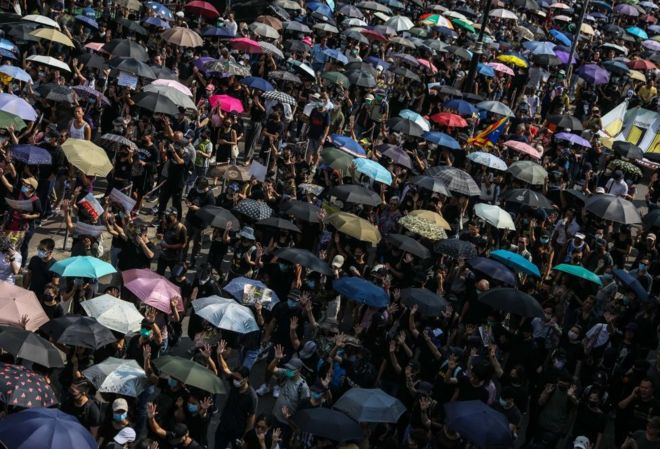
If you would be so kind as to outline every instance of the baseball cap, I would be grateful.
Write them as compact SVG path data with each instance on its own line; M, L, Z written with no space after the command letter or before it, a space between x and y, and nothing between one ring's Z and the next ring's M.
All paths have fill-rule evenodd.
M120 411L128 411L128 405L126 400L122 398L117 398L119 399L114 400L112 404L112 410L113 412Z
M576 233L575 233L574 237L580 239L584 240L585 239L585 235L582 233L578 233L580 232Z
M646 239L656 241L656 239L657 239L655 234L653 233L649 233L648 235L647 233Z
M177 11L175 14L177 17L182 18L185 16L183 11Z
M298 355L299 355L301 359L307 359L313 355L316 352L317 348L317 343L312 340L310 340L305 343L302 348L299 352Z
M136 438L136 433L134 429L130 427L124 427L114 436L113 440L118 444L123 445L127 443L134 442Z
M365 94L364 100L373 101L375 97L371 94L367 94L366 96Z
M300 370L303 366L303 361L298 358L293 357L284 366L284 368L292 370Z
M573 447L575 449L588 449L590 442L590 440L585 436L579 436L574 440Z

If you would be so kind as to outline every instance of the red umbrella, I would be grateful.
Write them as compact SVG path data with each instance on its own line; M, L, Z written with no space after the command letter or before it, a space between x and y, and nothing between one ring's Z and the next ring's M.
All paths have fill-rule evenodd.
M264 53L262 48L257 41L252 40L247 38L235 38L230 40L230 44L233 48L249 53Z
M192 14L211 18L216 18L220 16L220 14L215 7L211 4L205 1L197 0L193 0L185 5L184 8Z
M384 36L384 35L373 30L367 29L361 29L360 32L366 37L371 40L380 41L384 41L382 42L388 41L387 37Z
M521 153L526 154L536 159L540 159L542 155L537 149L528 144L518 141L511 140L504 142L504 145L512 149Z
M438 70L434 64L428 60L427 59L417 58L417 61L422 65L428 69L434 74L438 72Z
M239 99L226 95L214 95L209 98L209 102L212 108L215 108L219 103L221 111L230 112L234 112L241 113L245 110L242 103Z
M628 65L631 69L644 71L647 70L654 70L658 67L652 62L647 60L641 59L634 59L629 62Z
M648 14L640 17L640 21L648 23L655 24L657 21L656 17L652 15Z
M441 112L433 115L429 117L432 121L440 125L450 127L467 127L468 125L467 121L460 116L459 115L447 112Z

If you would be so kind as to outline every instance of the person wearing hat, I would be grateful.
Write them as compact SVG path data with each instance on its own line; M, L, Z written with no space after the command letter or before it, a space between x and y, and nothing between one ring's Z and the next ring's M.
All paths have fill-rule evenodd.
M159 238L161 239L160 245L161 253L158 259L156 272L163 276L167 268L171 270L184 259L185 254L184 251L186 247L188 236L186 227L177 219L180 213L177 209L170 208L165 211L164 218L158 231Z
M628 186L624 179L623 171L619 170L615 170L612 175L612 177L607 182L605 186L605 193L621 197L627 197L628 193Z
M208 178L204 177L198 177L195 186L188 194L185 202L188 209L185 219L185 224L188 234L188 238L186 242L186 246L183 252L184 258L188 251L191 240L193 244L190 259L190 266L194 268L197 255L198 255L201 249L201 240L202 232L205 227L203 220L198 215L198 211L207 206L215 205L215 198L210 190Z
M128 417L129 407L125 398L118 398L113 401L111 405L111 416L109 416L109 420L102 424L98 435L99 447L102 447L107 442L105 448L110 449L120 449L129 442L134 441L136 435L134 430L130 427L130 423Z
M282 381L280 392L274 405L272 413L279 422L283 424L288 424L288 416L295 414L299 404L304 400L309 398L311 394L310 389L305 379L300 373L304 365L300 358L294 357L290 358L288 362L279 367L285 357L284 348L281 344L274 347L274 357L268 366L269 371Z
M238 240L234 245L232 264L232 274L235 276L242 276L251 277L255 270L262 267L263 263L261 259L263 254L263 249L260 243L256 242L254 231L252 227L247 226L243 226L238 234Z
M590 253L590 249L588 245L585 241L586 236L580 232L576 232L572 238L567 243L564 249L564 251L560 260L564 262L573 264L587 257Z
M123 428L114 436L112 441L106 445L105 449L127 449L130 447L134 447L129 443L133 443L136 439L136 433L134 429L128 426Z

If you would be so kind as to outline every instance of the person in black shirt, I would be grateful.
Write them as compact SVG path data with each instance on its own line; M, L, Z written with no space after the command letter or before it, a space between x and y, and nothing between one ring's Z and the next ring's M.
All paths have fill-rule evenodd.
M193 244L192 251L190 258L190 266L195 266L195 260L201 249L201 238L204 227L204 222L196 213L205 206L213 205L216 201L212 193L209 189L209 183L208 179L204 177L197 178L196 187L189 192L186 201L188 207L188 211L184 221L188 231L188 238L184 252L184 258L187 253L191 240Z
M56 261L52 255L55 245L54 239L47 238L41 240L37 249L37 255L33 256L30 260L27 273L23 276L23 287L32 291L38 296L42 295L45 286L51 282L58 283L59 277L54 273L49 270Z
M139 366L144 366L144 356L145 352L144 347L149 346L151 350L147 350L147 354L153 359L157 357L162 343L162 338L160 330L157 324L150 318L144 318L141 324L141 328L138 334L134 336L129 340L126 351L126 358L135 360Z
M149 268L155 256L155 245L149 239L147 235L148 229L146 226L136 226L127 228L127 233L121 237L126 239L118 258L118 267L120 271L132 269L142 269Z
M101 421L101 414L99 406L93 399L89 397L90 386L86 379L79 379L70 385L69 392L71 396L70 400L62 404L62 411L75 417L84 427L88 429L93 436L96 437Z

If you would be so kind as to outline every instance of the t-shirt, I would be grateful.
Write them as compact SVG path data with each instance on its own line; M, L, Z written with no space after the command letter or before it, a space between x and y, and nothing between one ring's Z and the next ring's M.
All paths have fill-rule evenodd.
M101 419L101 414L99 406L94 400L88 399L86 403L80 407L76 406L72 401L64 405L61 410L77 418L81 425L89 429L100 425Z
M51 272L50 267L57 261L53 258L46 262L38 256L34 256L29 260L28 269L31 275L29 289L35 293L39 297L41 296L46 285L51 282L52 278L56 276L55 273Z
M282 409L285 405L292 414L296 412L299 402L302 400L310 397L310 390L304 378L296 379L287 379L281 388L280 394L275 403L272 414L281 422L286 424L287 420L282 413Z
M258 398L252 386L244 393L240 392L239 388L232 386L230 390L226 405L223 411L219 426L222 431L229 433L241 433L244 431L248 418L256 413Z
M633 433L632 438L637 444L637 449L660 449L660 440L650 441L646 438L645 430L641 430Z
M321 112L318 108L314 108L310 114L309 121L309 126L308 137L311 139L318 139L322 137L325 129L329 126L330 122L330 117L328 112Z

